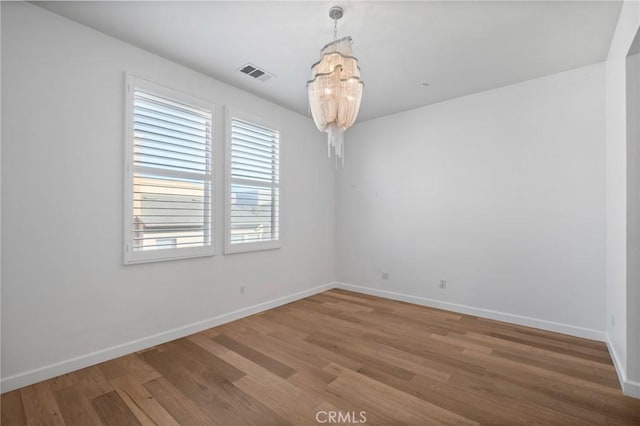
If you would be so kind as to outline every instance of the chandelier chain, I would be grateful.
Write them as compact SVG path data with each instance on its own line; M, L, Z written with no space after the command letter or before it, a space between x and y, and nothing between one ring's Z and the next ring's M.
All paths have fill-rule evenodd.
M337 21L338 21L335 17L334 19L334 23L333 36L333 40L336 41L337 39Z

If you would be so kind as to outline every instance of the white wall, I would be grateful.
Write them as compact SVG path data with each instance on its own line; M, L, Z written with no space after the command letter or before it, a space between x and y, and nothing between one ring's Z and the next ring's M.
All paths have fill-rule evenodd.
M346 164L337 181L337 280L367 288L382 295L379 290L407 295L404 299L601 339L605 328L605 259L604 64L594 65L357 124L346 135ZM438 289L440 279L447 280L447 290ZM390 273L388 281L381 279L382 271Z
M606 190L607 194L606 247L607 258L606 271L607 336L612 354L622 381L626 381L628 365L628 336L640 333L638 324L628 324L627 275L629 271L633 272L635 265L628 264L627 241L627 208L633 209L636 207L627 205L627 194L633 191L633 187L627 185L626 95L626 56L640 25L640 3L636 1L625 1L623 5L606 63ZM629 281L633 285L637 284Z
M205 323L126 346L133 341L329 283L334 280L334 169L327 159L323 136L307 118L27 3L2 2L2 243L2 365L3 391L98 361L211 323ZM222 192L219 186L216 197L216 257L128 266L122 266L123 132L123 90L125 70L217 103L217 146L222 144L222 105L227 105L281 124L282 229L285 240L282 249L222 256ZM223 183L221 150L217 150L216 182ZM239 285L246 285L246 295L240 295Z
M627 164L628 229L627 236L628 263L627 274L627 358L628 376L630 380L640 382L640 224L640 52L627 56L626 63L626 89ZM640 30L635 39L636 49L640 48Z
M2 225L1 227L2 219L2 196L1 198L2 189L2 154L1 156L2 149L2 106L0 101L0 330L1 332L2 320ZM2 56L0 51L0 81L1 83L2 77ZM1 350L1 335L0 337L0 376L1 374L2 355ZM1 51L2 39L2 35L0 30L0 49ZM2 9L0 6L0 24L2 19ZM0 98L2 98L2 88L0 83Z

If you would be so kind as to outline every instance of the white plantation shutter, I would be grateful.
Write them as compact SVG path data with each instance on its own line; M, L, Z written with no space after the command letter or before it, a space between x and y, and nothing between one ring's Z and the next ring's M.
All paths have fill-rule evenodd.
M125 238L127 242L125 261L129 263L206 255L212 254L212 207L211 203L212 179L212 110L199 106L202 102L138 78L129 78L127 89L130 97L129 112L128 162L127 184L130 189L130 203L125 218L127 222Z
M280 238L279 221L280 217L279 208L280 203L279 184L279 132L269 127L258 124L253 120L244 119L240 114L231 112L229 121L230 133L228 144L228 168L229 188L227 214L227 236L226 251L230 253L235 252L274 248L278 247Z

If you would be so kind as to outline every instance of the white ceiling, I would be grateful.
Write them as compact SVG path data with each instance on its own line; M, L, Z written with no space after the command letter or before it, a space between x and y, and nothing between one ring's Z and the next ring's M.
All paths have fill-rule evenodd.
M36 4L73 20L182 64L222 81L307 115L306 81L310 78L310 65L318 60L319 49L332 39L333 23L328 17L328 8L337 3L345 8L345 16L339 23L339 36L351 35L354 40L354 53L359 58L365 87L360 116L361 121L605 60L621 6L619 1L593 1L417 2L336 1L290 2L40 2ZM267 82L258 81L236 71L247 61L262 67L278 76ZM429 82L429 88L418 88L420 82Z

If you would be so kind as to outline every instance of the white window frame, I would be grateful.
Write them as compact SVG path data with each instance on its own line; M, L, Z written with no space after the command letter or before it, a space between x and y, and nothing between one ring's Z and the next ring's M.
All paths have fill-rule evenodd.
M264 119L238 110L227 106L225 110L225 222L225 254L230 254L266 250L278 249L282 247L283 235L283 231L282 224L283 220L282 211L283 201L282 184L282 169L281 165L282 151L282 135L281 126ZM232 182L231 171L231 135L231 126L232 118L235 118L279 132L279 165L278 183L276 184L265 182L246 180L244 183L266 186L278 189L278 240L273 240L235 244L231 244L231 208L232 204L231 189Z
M213 256L215 249L214 226L215 222L214 218L215 206L214 200L215 188L214 182L215 166L214 161L216 157L214 149L216 145L215 140L216 129L215 104L129 73L125 73L125 80L124 155L124 196L123 220L124 248L123 261L125 265L152 262L173 260L209 256ZM209 198L210 238L211 242L210 246L173 248L143 251L133 251L133 237L134 173L134 95L135 89L154 95L179 102L211 113L212 130L211 135L211 172L209 178L210 191ZM174 173L170 171L165 174L181 177L179 172Z

